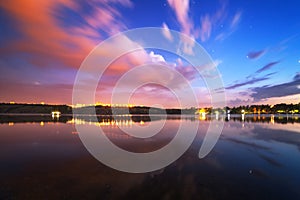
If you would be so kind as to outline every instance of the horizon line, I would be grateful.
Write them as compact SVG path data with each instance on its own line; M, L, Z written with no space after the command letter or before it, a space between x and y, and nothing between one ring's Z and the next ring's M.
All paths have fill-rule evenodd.
M97 102L93 104L76 104L76 105L64 103L48 103L42 102L38 103L30 102L17 102L12 101L8 102L0 102L0 104L5 104L16 105L20 104L37 105L54 105L56 106L61 105L65 105L73 108L77 108L89 106L99 106L118 107L145 107L160 108L147 105L139 104L141 105L127 104L113 104L103 103ZM289 105L295 105L300 104L300 100L298 103L287 103L283 102L274 104L246 104L248 105L243 104L232 106L227 105L222 108L228 107L231 108L241 107L254 106L262 106L264 105L274 107L272 106L284 104ZM190 106L192 107L188 107L182 108L184 107L161 108L159 109L182 109L201 108L214 108L212 107L214 106L208 106L200 107ZM215 108L221 108L219 107L214 107Z

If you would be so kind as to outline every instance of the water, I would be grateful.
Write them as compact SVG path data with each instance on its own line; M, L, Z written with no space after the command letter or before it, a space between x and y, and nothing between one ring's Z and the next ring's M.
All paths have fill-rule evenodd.
M91 121L88 116L82 117L62 116L58 119L50 116L7 116L1 115L0 124L0 199L300 199L299 187L300 183L300 119L296 116L288 116L284 115L276 116L245 116L243 120L241 116L221 117L217 120L225 120L223 132L215 147L209 155L202 159L198 159L198 153L210 121L215 120L214 116L199 120L196 116L186 116L182 119L178 116L172 116L166 120L164 128L156 135L150 138L135 138L125 134L118 128L117 124L126 130L132 130L150 123L160 123L162 117L158 116L149 117L145 116L120 116L115 119L103 116L99 117L99 122ZM75 128L75 123L85 126L100 126L112 142L124 149L134 152L147 152L159 149L167 144L173 139L180 124L188 127L195 123L199 123L198 133L192 145L184 155L170 165L158 171L147 173L133 174L117 171L106 166L94 158L84 147Z

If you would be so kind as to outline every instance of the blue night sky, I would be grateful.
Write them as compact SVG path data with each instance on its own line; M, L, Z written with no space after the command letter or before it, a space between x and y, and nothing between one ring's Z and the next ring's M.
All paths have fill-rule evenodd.
M212 59L216 64L223 80L228 105L255 104L296 103L300 102L300 1L290 0L283 1L275 0L248 0L243 1L231 0L202 0L196 1L180 0L154 1L138 0L134 1L126 0L97 0L89 2L65 0L44 0L40 1L30 0L13 0L0 2L0 49L0 102L31 102L62 103L71 104L73 83L77 72L83 60L96 45L115 34L129 29L145 27L163 27L166 31L166 39L169 30L175 30L194 38L210 55ZM199 96L201 105L209 105L210 99L206 88L201 78L185 73L189 67L187 62L179 60L179 56L155 49L145 49L141 57L155 61L164 62L174 66L191 80ZM132 58L122 58L113 64L112 68L103 79L98 88L96 96L96 101L109 102L109 95L117 78L136 64L140 64L141 60L132 62ZM166 93L165 88L152 85L141 88L133 96L131 102L135 104L151 105L159 102L164 105L171 106L176 104L170 103L171 96Z

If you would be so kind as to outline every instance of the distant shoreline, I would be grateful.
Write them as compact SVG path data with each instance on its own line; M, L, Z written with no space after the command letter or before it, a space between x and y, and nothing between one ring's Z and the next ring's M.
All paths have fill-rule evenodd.
M189 114L187 115L200 114L210 115L243 114L247 115L254 114L280 114L300 114L300 103L296 104L284 104L284 103L273 105L251 105L235 107L213 108L209 107L203 108L194 108L196 107L180 109L176 108L170 108L166 109L144 106L129 106L131 107L122 106L114 107L102 105L75 107L67 105L36 104L16 103L0 103L0 114L5 114L26 115L30 114L45 115L50 115L53 111L57 111L64 115L81 114L89 114L95 111L97 115L120 115L124 114L141 115L153 115L157 114L162 115L164 114L169 115L174 115Z
M294 114L288 113L279 113L271 114L273 113L253 114L248 113L243 115L245 115L245 117L258 117L256 116L269 117L273 116L275 117L292 116L296 116L300 117L300 113L292 113ZM0 116L48 116L46 117L51 116L51 112L50 114L48 113L0 113ZM70 117L77 116L101 116L105 117L106 116L113 116L113 114L107 114L109 115L101 114L76 114L70 113L72 114L61 114L60 116ZM117 114L116 114L116 116L162 116L167 116L171 114ZM228 115L231 117L240 117L244 114L219 114L220 117L228 117ZM181 115L185 115L189 116L194 115L199 115L197 114L172 114L172 115L176 116L176 115L180 116ZM207 114L206 117L214 117L217 115L213 113L209 113L211 114Z

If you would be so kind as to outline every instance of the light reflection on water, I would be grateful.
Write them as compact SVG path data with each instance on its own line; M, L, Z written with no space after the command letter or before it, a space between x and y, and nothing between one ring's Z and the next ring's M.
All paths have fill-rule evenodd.
M164 128L157 134L149 138L136 138L124 133L118 126L127 129L134 129L140 126L145 126L149 123L158 123L167 116L118 116L114 118L107 116L98 116L98 121L92 121L89 116L62 116L54 120L49 116L0 116L0 199L55 199L59 198L72 199L114 199L118 198L127 199L152 199L156 198L177 199L291 199L299 199L300 195L299 189L300 181L300 121L298 116L272 115L249 116L231 115L229 120L227 116L218 116L218 120L226 121L221 137L211 153L203 159L199 159L197 155L209 124L210 120L216 120L216 116L199 116L182 116L168 116ZM198 134L190 149L179 159L169 166L156 172L141 174L130 174L116 171L105 166L93 158L83 146L74 127L75 123L85 126L100 126L108 137L117 145L124 149L135 152L148 152L158 149L169 143L176 133L180 122L184 121L183 125L188 127L197 120L200 120Z

